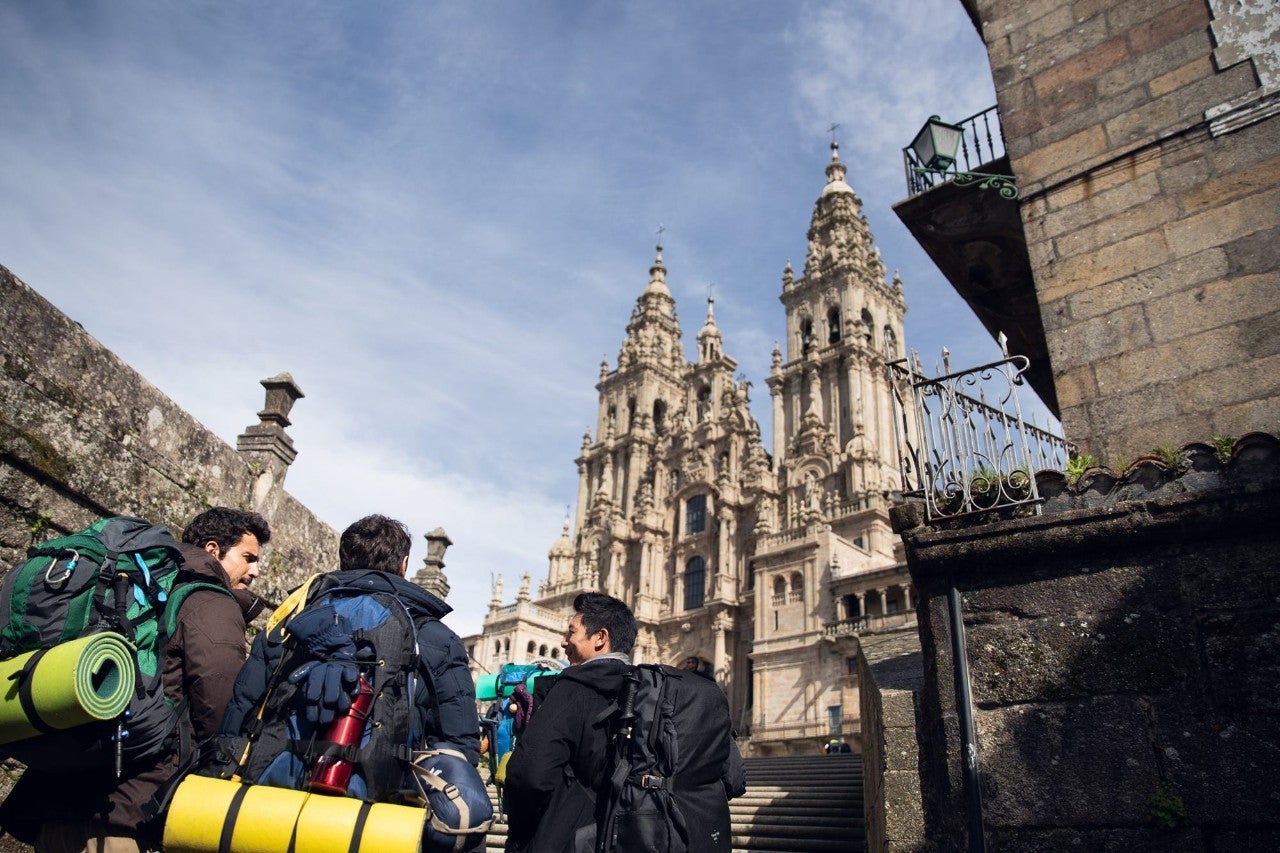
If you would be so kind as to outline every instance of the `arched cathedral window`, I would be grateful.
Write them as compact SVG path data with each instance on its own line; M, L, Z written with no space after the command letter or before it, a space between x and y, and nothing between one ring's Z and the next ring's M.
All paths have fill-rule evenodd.
M666 424L665 420L667 409L665 402L661 400L655 400L653 407L653 425L656 434L660 436L665 434L666 430Z
M803 317L800 322L800 340L802 353L807 353L812 343L813 337L813 323L812 319L808 317Z
M694 555L686 564L684 576L684 609L689 611L703 606L705 599L705 559L699 555Z
M697 419L699 423L706 421L710 415L711 389L709 385L704 385L699 390L697 396L696 407Z
M863 329L863 334L865 342L868 347L872 346L874 333L874 319L869 310L864 308L861 314L861 318Z
M686 504L685 522L685 534L694 534L703 532L706 527L706 495L696 495L689 498Z
M840 309L836 306L831 306L827 313L828 335L828 343L833 344L838 343L841 339L840 316Z

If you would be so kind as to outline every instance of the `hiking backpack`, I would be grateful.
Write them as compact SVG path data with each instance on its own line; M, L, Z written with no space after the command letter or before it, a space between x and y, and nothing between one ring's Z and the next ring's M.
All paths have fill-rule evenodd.
M724 809L705 808L706 804L725 796L721 779L728 765L731 734L727 704L717 684L700 675L663 665L643 664L631 667L612 715L613 769L602 795L607 799L596 841L596 853L726 853L732 848L726 798Z
M135 517L105 518L77 533L30 547L26 559L13 567L0 584L0 661L34 651L23 667L10 676L16 684L5 686L3 702L19 701L28 723L41 734L0 746L0 752L39 769L76 770L115 766L118 774L125 765L146 763L184 741L184 710L165 695L162 676L162 659L185 597L201 588L231 595L223 586L180 578L181 554L169 530ZM128 641L135 686L128 704L118 719L88 722L71 728L54 728L42 719L31 691L32 674L45 654L56 645L101 632L115 632Z
M352 765L344 796L370 803L405 804L426 808L423 850L471 850L483 845L493 811L482 781L462 754L446 749L425 749L426 732L420 731L415 703L419 684L425 685L435 720L441 720L438 698L429 665L423 660L417 641L420 627L433 617L413 618L404 603L390 591L346 584L330 575L316 575L296 591L271 618L263 643L280 645L263 692L246 718L239 734L217 737L197 772L239 782L246 793L254 785L303 791L311 790L317 759L345 761ZM366 705L358 744L330 743L324 739L334 722L310 721L304 712L305 680L294 683L290 676L315 660L288 633L289 621L307 608L328 605L351 627Z
M237 737L222 739L208 775L237 776L242 782L307 791L312 765L321 756L339 757L355 765L346 795L370 801L396 802L404 785L414 749L422 743L425 733L419 731L413 700L419 684L426 684L434 709L438 700L428 667L423 664L417 643L418 628L406 607L393 593L337 585L332 575L316 575L274 614L264 642L281 645L264 690ZM322 740L328 724L308 720L303 712L305 682L293 683L288 676L314 660L288 633L289 621L301 612L299 608L327 605L350 624L357 650L356 665L373 693L359 747L340 748Z
M480 719L480 726L484 736L481 752L487 759L491 780L498 792L501 803L507 762L542 697L554 681L563 667L562 662L552 659L542 658L528 664L503 664L496 674L477 676L476 681L476 697L478 702L492 702Z

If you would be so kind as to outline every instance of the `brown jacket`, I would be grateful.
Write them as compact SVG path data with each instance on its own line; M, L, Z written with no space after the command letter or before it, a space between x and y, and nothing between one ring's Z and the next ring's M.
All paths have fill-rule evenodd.
M235 591L231 597L208 589L191 592L180 610L175 631L166 648L162 672L166 694L176 703L186 697L195 741L216 733L238 672L246 657L245 631L247 622L262 609L262 602L248 591ZM137 837L144 846L158 846L159 821L144 827L144 808L176 770L179 757L174 753L165 755L149 766L127 768L119 781L113 773L68 775L26 771L0 809L0 820L5 830L19 839L31 844L40 824L49 819L102 821L110 834ZM189 578L230 588L230 581L218 561L198 547L182 543L183 571Z

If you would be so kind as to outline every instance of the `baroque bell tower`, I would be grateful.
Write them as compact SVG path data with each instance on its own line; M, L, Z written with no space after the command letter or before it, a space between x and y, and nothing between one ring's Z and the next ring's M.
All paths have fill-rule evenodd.
M789 262L784 271L781 299L786 311L786 353L776 346L768 382L773 404L773 450L780 469L785 507L781 526L793 526L815 511L829 516L834 507L900 488L893 425L892 393L884 365L900 356L906 307L900 277L886 283L884 266L861 209L861 201L846 180L846 169L833 142L826 184L813 210L803 277L795 278Z
M788 262L783 278L786 347L775 346L768 383L773 408L772 457L750 410L750 385L727 352L710 295L692 361L686 354L660 244L632 313L613 369L606 358L599 369L597 420L583 437L577 460L577 504L548 553L548 574L533 598L526 573L514 604L504 605L498 576L483 634L468 639L476 668L490 671L504 663L557 655L576 594L595 589L622 599L634 610L639 628L633 659L694 667L722 685L741 735L749 732L753 754L812 752L832 734L855 736L859 698L849 667L860 632L909 629L914 623L909 576L887 518L891 493L900 489L887 361L900 356L905 306L901 279L886 280L884 266L834 143L825 183L812 213L803 275L797 278Z

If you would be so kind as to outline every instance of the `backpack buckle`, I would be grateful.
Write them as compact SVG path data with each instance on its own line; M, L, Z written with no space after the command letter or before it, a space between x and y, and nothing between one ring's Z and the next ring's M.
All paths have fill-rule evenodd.
M643 774L640 778L640 785L643 789L650 790L660 790L666 788L666 777L649 774Z

